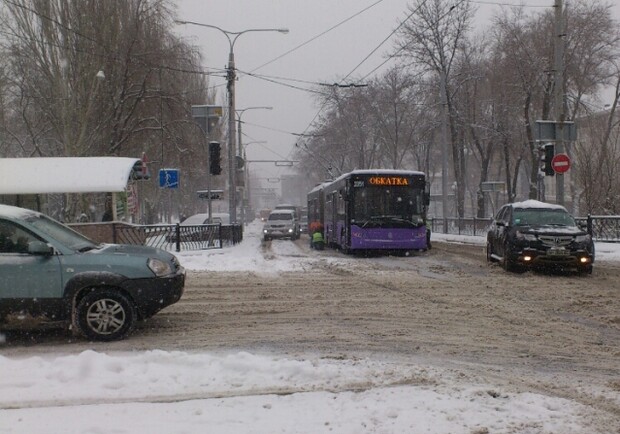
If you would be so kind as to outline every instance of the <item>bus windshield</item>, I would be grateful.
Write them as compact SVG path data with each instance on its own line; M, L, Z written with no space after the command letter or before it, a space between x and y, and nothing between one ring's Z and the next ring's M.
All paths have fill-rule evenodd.
M352 223L368 226L370 223L374 226L379 225L401 223L406 223L410 225L419 225L424 224L424 201L422 189L405 188L383 187L367 187L360 189L354 189L354 208L352 218Z

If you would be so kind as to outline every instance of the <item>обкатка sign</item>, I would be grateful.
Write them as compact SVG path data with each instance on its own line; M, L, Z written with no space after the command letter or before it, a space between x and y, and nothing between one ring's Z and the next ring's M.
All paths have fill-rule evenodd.
M409 179L405 177L395 176L374 176L369 178L369 182L371 185L388 186L409 186Z

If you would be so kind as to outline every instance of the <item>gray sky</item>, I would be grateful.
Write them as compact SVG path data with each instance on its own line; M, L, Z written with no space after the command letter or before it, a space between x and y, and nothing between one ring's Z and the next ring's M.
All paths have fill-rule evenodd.
M242 114L244 142L263 141L268 143L254 143L247 146L248 159L291 159L297 133L306 131L318 111L313 94L300 89L310 89L313 83L331 83L353 72L353 76L363 77L383 63L387 52L392 48L392 38L384 44L362 64L357 66L380 45L406 15L409 0L178 0L178 19L213 25L232 32L261 28L289 28L289 34L270 32L249 32L240 36L234 46L236 68L242 73L236 84L236 108L241 109L256 106L272 106L273 110L247 110ZM226 67L230 46L224 34L217 30L191 25L179 25L177 31L200 49L204 57L204 66L216 72ZM525 3L534 11L553 6L554 0L503 0L476 2L478 28L489 25L489 19L502 5ZM255 163L251 170L264 172L265 177L277 177L289 170L272 164ZM216 87L219 96L218 104L225 105L225 78L212 76L211 85ZM244 75L243 71L271 78L267 80ZM620 16L620 6L615 5L616 16Z

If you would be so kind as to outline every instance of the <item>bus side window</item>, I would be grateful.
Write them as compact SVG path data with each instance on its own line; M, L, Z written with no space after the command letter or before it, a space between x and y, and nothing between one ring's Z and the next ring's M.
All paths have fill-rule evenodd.
M338 193L338 204L337 211L339 215L344 215L345 211L344 191L342 190L341 189Z

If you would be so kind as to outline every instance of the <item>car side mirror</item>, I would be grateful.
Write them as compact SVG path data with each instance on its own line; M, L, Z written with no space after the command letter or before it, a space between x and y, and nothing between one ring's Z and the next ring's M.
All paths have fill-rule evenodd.
M31 241L28 245L28 253L38 255L53 255L53 247L46 243L41 241Z
M498 221L500 220L496 221L495 222L496 226L503 227L507 226L506 225L506 223L502 221Z

